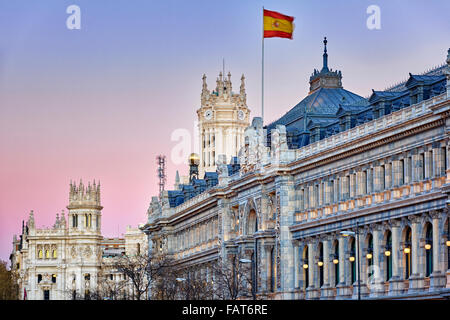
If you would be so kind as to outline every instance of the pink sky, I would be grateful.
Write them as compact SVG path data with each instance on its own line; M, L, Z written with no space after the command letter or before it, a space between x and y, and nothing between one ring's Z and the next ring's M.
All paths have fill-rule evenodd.
M294 40L266 39L265 104L266 123L278 118L301 100L308 92L308 80L313 68L321 68L323 35L328 37L329 67L342 70L344 88L366 97L373 89L381 90L395 82L406 79L409 72L418 73L444 62L449 44L449 1L407 3L380 1L383 17L381 30L371 31L365 27L366 9L372 1L349 1L347 8L332 1L315 2L287 1L200 1L190 4L184 1L150 2L137 0L132 7L125 1L104 2L79 0L83 19L81 31L65 29L66 8L72 1L59 1L45 6L38 2L1 2L0 10L0 259L8 260L13 234L20 234L22 220L26 220L30 210L34 210L37 226L52 226L56 215L68 205L69 180L101 181L103 211L102 230L105 237L124 233L127 225L136 226L147 219L146 212L152 196L157 194L156 155L164 153L167 157L168 188L172 188L176 169L186 175L187 166L171 163L169 154L176 143L169 140L174 129L185 128L192 132L197 109L200 105L201 75L206 72L209 89L215 88L215 79L222 67L222 57L226 58L226 71L231 70L235 92L239 87L241 73L246 75L248 102L254 116L260 116L260 90L261 6L295 16Z

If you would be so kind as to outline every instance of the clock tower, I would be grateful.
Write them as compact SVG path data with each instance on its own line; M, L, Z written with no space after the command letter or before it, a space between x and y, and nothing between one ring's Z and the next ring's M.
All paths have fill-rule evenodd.
M229 72L226 78L220 71L219 76L216 80L216 89L210 92L207 87L206 76L203 74L203 81L201 97L201 106L197 111L199 127L200 156L199 173L201 178L205 172L216 171L216 162L219 154L224 154L227 158L227 162L230 162L233 156L237 156L240 149L244 144L244 130L249 126L250 112L246 103L245 78L242 74L239 94L232 92L231 74Z

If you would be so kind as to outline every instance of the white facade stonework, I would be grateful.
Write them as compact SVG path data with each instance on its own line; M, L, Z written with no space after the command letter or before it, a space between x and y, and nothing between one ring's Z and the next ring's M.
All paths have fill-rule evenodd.
M291 299L356 299L359 287L363 299L388 298L426 299L448 297L450 286L449 245L450 157L450 49L445 72L447 76L447 90L427 99L417 99L407 106L296 149L289 149L285 125L277 125L270 133L270 143L265 143L266 131L259 117L245 130L245 141L239 152L240 171L232 175L222 174L227 170L225 162L218 167L219 184L176 206L170 206L167 190L160 199L154 196L148 210L148 222L142 229L147 233L150 247L173 256L188 271L190 266L202 266L205 278L209 274L210 263L216 261L226 263L233 253L240 252L249 259L256 261L257 279L257 293L260 298ZM341 231L352 231L356 235L344 236Z
M37 300L64 300L88 297L91 292L96 292L100 283L111 280L116 282L124 280L122 274L118 274L111 266L116 258L127 252L128 247L132 255L138 243L146 250L147 246L145 236L141 231L129 228L124 239L103 238L101 234L101 221L100 184L95 184L86 186L80 181L79 187L71 183L70 188L67 222L64 211L59 218L58 214L53 228L37 228L33 211L31 211L28 220L23 226L19 241L14 235L13 250L11 257L11 268L19 277L19 289L20 299ZM128 245L126 239L131 239ZM131 293L132 289L126 288Z

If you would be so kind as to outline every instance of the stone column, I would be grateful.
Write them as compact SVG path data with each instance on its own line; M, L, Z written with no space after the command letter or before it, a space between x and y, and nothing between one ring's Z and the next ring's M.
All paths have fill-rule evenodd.
M258 242L258 259L259 261L258 266L258 270L256 270L257 278L258 276L257 285L257 291L258 293L263 292L263 293L268 291L267 285L268 279L269 263L270 251L268 251L267 246L266 244L265 246L265 239L259 239Z
M402 257L400 245L400 222L397 220L392 220L391 223L392 245L392 276L389 282L389 295L396 295L401 293L403 289L402 285L401 266L401 259Z
M300 247L299 242L295 240L294 242L293 240L294 252L294 286L296 289L300 287L300 273L299 275L300 267L300 263L301 259L300 252Z
M275 185L279 199L279 204L278 209L280 213L279 218L280 229L279 230L280 256L280 272L281 276L280 287L282 293L280 298L285 299L292 299L294 296L295 287L294 276L295 269L294 262L294 255L292 241L293 239L289 227L294 224L295 214L295 188L293 176L277 176L275 179Z
M433 271L430 277L430 291L438 290L445 286L446 280L445 272L444 267L444 262L440 260L444 255L441 254L443 249L447 250L445 243L440 235L441 215L440 211L434 211L430 213L432 219L433 241L433 248L432 246L433 254Z
M420 250L422 250L419 246L420 237L420 232L421 216L409 216L408 218L411 222L411 265L412 269L411 275L409 278L409 288L408 293L413 293L418 292L423 290L424 284L423 264L420 261Z
M373 277L368 285L370 285L370 297L376 297L384 295L384 285L383 272L386 272L382 266L384 252L382 244L383 232L381 225L375 225L372 227L373 245Z
M357 281L356 286L356 290L352 291L357 295L357 286L359 280L360 282L361 297L368 296L368 286L367 288L368 279L367 275L368 271L368 261L365 254L364 255L365 249L364 245L365 241L365 237L364 233L362 229L360 229L358 239L359 237L359 255L358 252L358 245L356 248L357 252L356 253L356 277ZM358 266L360 263L360 276L359 274L360 279L358 279Z
M325 237L322 243L323 247L323 285L321 289L321 298L324 299L328 299L332 294L330 282L330 268L332 265L332 261L330 261L330 253L331 239L328 235L327 237Z
M347 262L346 256L347 246L348 246L346 237L340 235L338 239L339 245L339 282L337 286L337 290L336 299L342 299L349 298L351 295L350 287L348 282L349 276L347 270L348 260Z
M317 253L318 245L316 240L315 239L313 243L308 243L308 254L309 276L309 285L306 291L306 295L307 299L317 299L320 291L319 285L317 260L315 257Z

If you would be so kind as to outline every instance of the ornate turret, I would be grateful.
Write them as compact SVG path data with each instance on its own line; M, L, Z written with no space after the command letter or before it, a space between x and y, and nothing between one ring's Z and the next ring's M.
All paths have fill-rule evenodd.
M67 207L69 211L68 217L69 221L69 233L75 233L92 234L98 236L101 234L100 228L101 224L101 213L102 207L100 203L100 183L96 184L95 179L92 185L89 182L87 188L83 183L80 178L80 182L77 188L75 183L70 182L69 203Z
M78 206L100 206L100 182L96 185L95 179L92 186L89 182L87 188L83 183L81 179L78 188L75 183L70 182L69 203L69 207Z
M341 82L342 76L341 71L334 71L328 68L327 40L324 36L324 41L323 66L320 72L316 69L314 69L313 73L310 78L310 90L309 94L314 92L321 88L342 88L342 80Z

